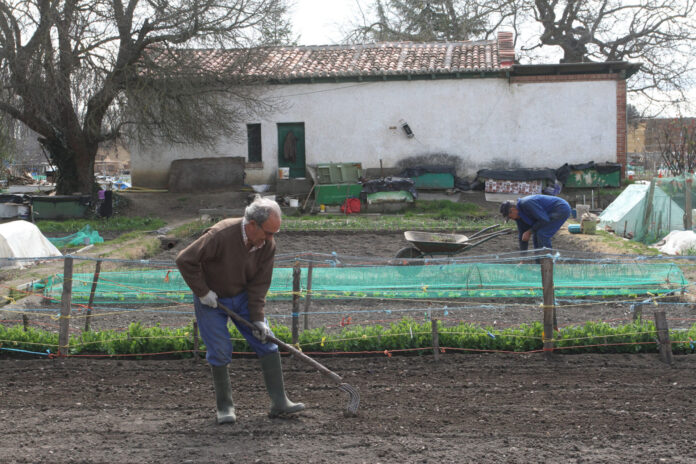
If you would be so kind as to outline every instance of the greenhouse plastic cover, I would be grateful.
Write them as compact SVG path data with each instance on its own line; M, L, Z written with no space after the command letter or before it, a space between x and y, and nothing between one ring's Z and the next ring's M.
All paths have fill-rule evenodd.
M685 194L685 180L683 176L667 178L654 178L651 184L637 184L629 185L600 215L600 227L609 227L618 235L628 236L645 243L654 243L672 231L677 230L684 230ZM696 205L696 192L692 191L692 205Z
M19 220L0 225L0 267L7 267L20 268L30 263L27 261L19 260L16 258L33 258L57 256L62 256L61 252L43 235L36 225L27 221Z
M602 229L606 226L610 227L617 235L624 235L630 232L635 235L635 224L643 219L645 199L649 190L649 184L631 184L599 215L599 225Z

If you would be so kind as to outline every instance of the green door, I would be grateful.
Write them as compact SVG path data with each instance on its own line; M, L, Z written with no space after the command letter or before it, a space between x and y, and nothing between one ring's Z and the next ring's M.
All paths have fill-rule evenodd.
M305 162L305 152L304 123L278 123L278 167L289 167L290 175L291 178L302 178L306 177Z

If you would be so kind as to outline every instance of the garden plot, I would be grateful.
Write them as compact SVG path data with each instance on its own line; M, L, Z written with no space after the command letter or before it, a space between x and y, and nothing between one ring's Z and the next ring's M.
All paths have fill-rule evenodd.
M525 298L447 298L447 292L432 291L438 282L425 279L421 285L431 287L426 297L412 298L378 298L363 291L330 299L313 298L309 305L304 298L300 303L301 319L300 327L315 328L322 327L335 332L348 325L390 324L406 317L420 321L434 317L448 325L464 322L502 328L542 321L541 296ZM278 234L278 263L287 266L292 265L292 257L307 252L323 253L330 259L346 256L353 260L388 260L407 243L402 233L306 233L293 232ZM92 330L124 329L134 322L140 322L145 328L157 324L169 327L184 327L194 320L189 291L183 286L180 292L154 304L143 300L96 302L90 322ZM593 321L624 323L631 320L635 309L645 309L645 317L652 317L652 306L638 304L646 298L631 295L609 298L589 296L581 301L563 297L559 290L557 298L558 324L562 326ZM28 312L30 323L57 328L55 315L60 312L60 301L48 301L36 296L23 299L8 307ZM694 322L694 312L691 305L684 304L674 297L659 299L668 308L671 327L687 327ZM268 299L266 311L273 323L291 326L292 305L289 298L279 299L274 296ZM73 308L72 330L80 331L87 323L86 298L91 287L92 273L83 274L82 284L83 300ZM516 249L516 236L505 236L492 239L480 250L489 253L510 253ZM169 280L171 270L175 270L172 259L186 243L180 243L175 249L164 252L152 260L159 263L160 281ZM582 251L573 249L578 243L570 234L558 235L556 245L563 250ZM101 270L101 281L104 285L108 280L109 269L105 263ZM143 266L138 262L129 264L136 275ZM94 263L82 263L82 271L93 269ZM307 262L302 262L303 279L307 277ZM404 271L418 271L418 266L405 266ZM124 264L113 262L110 266L123 269ZM538 272L534 266L526 265L534 275ZM72 297L76 298L78 291L74 288ZM472 252L463 257L476 257Z
M284 358L286 387L292 399L304 401L310 409L292 420L267 419L268 400L256 359L239 358L230 365L239 422L231 426L215 425L213 388L208 367L203 360L128 360L77 358L60 359L0 357L0 376L4 383L0 396L0 413L5 419L5 431L0 437L0 461L11 463L55 462L116 463L147 462L399 463L422 462L694 462L696 428L690 415L696 388L695 356L676 356L672 367L660 362L657 354L561 355L549 362L540 354L474 354L449 351L436 360L429 350L421 356L373 355L368 357L330 356L319 360L361 391L361 406L357 418L343 418L345 396L318 373L294 359ZM308 325L336 330L352 325L388 324L405 316L422 321L434 314L451 325L461 320L504 327L541 320L540 301L513 299L441 300L364 299L311 301ZM317 252L390 258L406 243L401 234L292 234L278 236L279 253ZM94 313L92 329L123 329L133 322L181 327L190 323L194 315L188 305L124 308L116 305ZM632 301L599 301L586 305L565 305L559 300L559 326L591 320L630 321ZM289 326L290 301L269 301L267 311L277 321ZM670 326L695 319L690 305L670 305ZM487 252L504 252L516 249L515 236L507 236L486 245ZM56 326L60 305L51 305L50 317L29 316L29 325ZM85 309L78 309L71 329L78 331L84 327ZM47 304L39 298L18 300L26 309ZM554 243L564 250L576 245L561 238ZM644 317L651 317L652 302L644 304Z
M414 357L324 358L320 361L360 390L362 400L358 418L343 418L344 394L304 364L284 358L285 381L290 397L305 402L309 410L292 420L267 419L268 400L256 359L239 359L230 364L238 424L219 426L215 423L214 396L209 370L204 361L178 360L127 361L78 359L0 359L0 376L4 379L0 407L5 427L0 437L0 460L5 463L99 463L170 462L211 463L218 462L319 463L592 462L615 463L669 462L684 463L696 461L695 426L691 413L696 389L696 357L677 357L672 368L659 362L656 355L562 355L558 361L545 361L542 355L510 355L450 354L435 362L431 355Z

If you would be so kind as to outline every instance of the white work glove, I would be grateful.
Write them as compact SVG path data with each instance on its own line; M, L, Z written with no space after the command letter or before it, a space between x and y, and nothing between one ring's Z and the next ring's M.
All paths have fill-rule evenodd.
M218 297L216 293L211 290L204 296L200 298L201 303L208 306L213 308L217 308L218 304L217 299L218 301Z
M252 334L264 344L267 342L267 337L271 335L271 331L267 324L263 321L254 321L253 324L256 328L252 330Z

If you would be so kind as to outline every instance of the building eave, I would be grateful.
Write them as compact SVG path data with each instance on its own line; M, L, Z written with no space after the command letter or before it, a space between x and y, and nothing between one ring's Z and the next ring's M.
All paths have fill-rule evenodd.
M512 67L511 72L511 76L554 75L587 74L621 74L627 79L640 70L641 64L622 61L614 62L597 62L575 63L541 64L521 65L517 64Z

